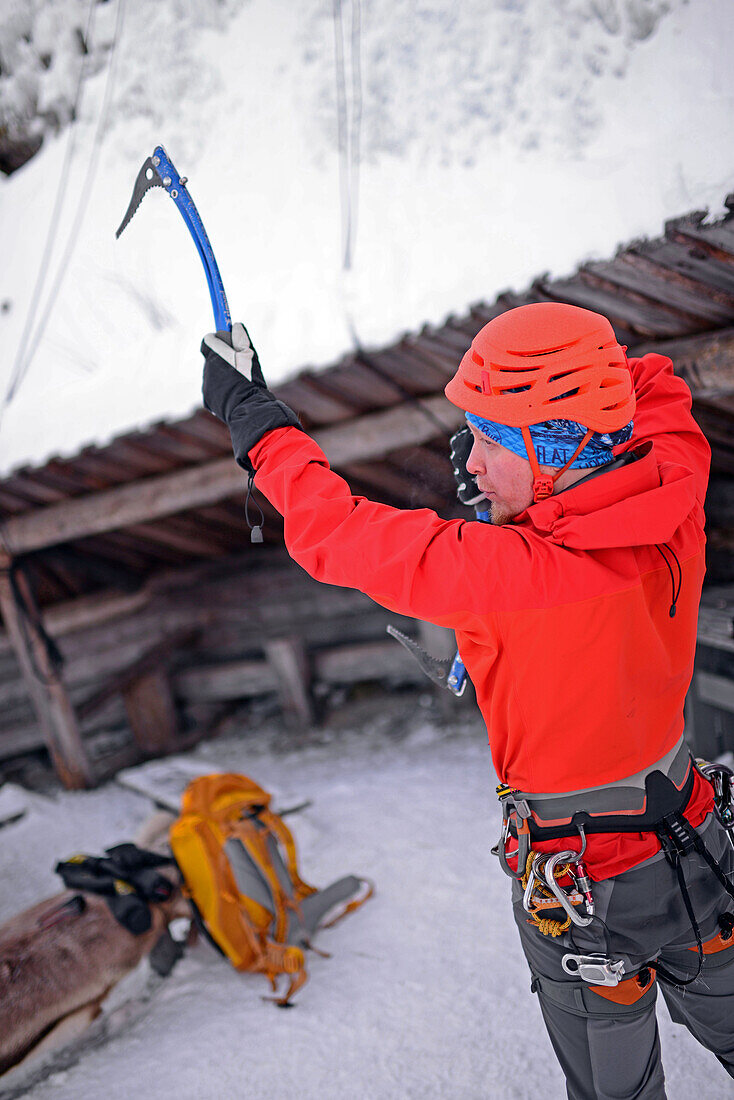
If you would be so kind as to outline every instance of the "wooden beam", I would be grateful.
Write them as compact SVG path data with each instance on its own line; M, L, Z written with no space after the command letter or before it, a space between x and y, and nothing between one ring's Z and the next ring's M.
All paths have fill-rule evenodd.
M414 659L393 639L349 645L323 651L315 656L314 664L316 678L330 683L347 684L376 679L397 682L427 683L426 677Z
M133 613L145 606L151 600L151 592L142 588L136 592L131 594L111 590L104 593L81 597L56 604L44 611L44 621L46 628L54 638L76 631L93 627ZM7 632L0 630L0 657L13 651L13 645Z
M29 716L26 711L26 717L4 726L0 731L0 761L26 753L47 748L43 730L36 719ZM126 716L122 698L118 697L111 700L83 725L81 732L89 758L93 759L89 750L89 739L112 728L124 725ZM94 759L94 776L97 783L100 779L96 759Z
M677 374L684 378L691 389L694 399L734 392L734 328L729 328L677 339L645 342L630 348L630 355L641 356L650 351L669 356L672 360Z
M77 789L91 786L93 782L92 769L85 750L75 715L64 685L55 666L50 659L46 643L39 627L40 617L31 593L22 575L17 573L15 586L10 575L11 560L3 557L0 561L0 607L7 631L12 641L28 693L44 733L46 745L59 778L67 789Z
M706 672L696 672L694 679L697 697L703 702L716 707L734 713L734 679Z
M168 676L163 668L159 667L140 676L126 687L123 693L124 703L134 740L145 756L164 755L175 751L179 747L177 742L178 726L177 712Z
M184 647L192 642L198 633L198 629L182 628L148 648L128 667L114 673L106 683L83 702L77 705L78 719L83 720L92 714L110 698L116 694L125 693L149 673L158 669L169 661L176 649Z
M16 555L72 540L115 530L212 503L244 491L245 475L232 459L226 458L170 474L146 478L119 488L72 498L9 518L2 525L3 541L9 552ZM418 444L434 437L439 431L433 416L451 433L463 420L463 413L440 395L316 432L314 436L334 466L377 458L403 446Z
M724 651L728 653L734 653L734 638L732 634L732 610L731 599L722 601L723 606L717 607L702 603L699 609L697 632L697 644Z
M175 693L185 700L206 701L220 701L241 698L245 698L277 691L279 685L274 671L266 660L237 660L213 666L187 669L176 674L174 679Z
M346 684L373 679L384 679L396 682L427 682L424 675L413 658L391 639L339 646L318 652L312 659L315 677L325 682ZM174 682L176 694L184 699L199 702L243 698L280 691L280 679L270 662L263 660L240 660L202 668L192 668L177 673Z
M302 730L313 725L314 719L313 701L310 692L310 668L305 646L300 638L295 636L286 638L273 639L266 641L264 649L269 663L272 668L278 683L281 703L287 724L293 728Z

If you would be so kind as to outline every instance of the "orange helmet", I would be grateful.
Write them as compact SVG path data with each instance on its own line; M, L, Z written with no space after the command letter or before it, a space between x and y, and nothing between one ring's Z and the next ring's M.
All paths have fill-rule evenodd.
M516 308L499 315L482 328L463 357L458 370L444 390L448 399L460 408L484 418L519 428L552 419L570 419L602 433L622 428L634 415L635 399L631 376L623 347L619 345L610 322L601 315L576 306L559 303L537 303Z
M635 394L624 347L619 345L610 321L595 312L563 303L540 303L517 307L496 317L480 330L445 390L446 397L458 407L482 418L522 429L528 455L535 477L535 499L551 495L554 483L570 462L553 479L540 473L528 427L553 419L570 419L586 427L588 432L571 461L577 456L594 433L616 431L631 421L635 410Z

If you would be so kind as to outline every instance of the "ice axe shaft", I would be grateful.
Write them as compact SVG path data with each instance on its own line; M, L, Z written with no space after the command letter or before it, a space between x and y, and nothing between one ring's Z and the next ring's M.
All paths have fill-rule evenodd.
M186 188L187 178L179 175L163 146L159 145L154 150L153 154L145 160L137 176L128 208L116 233L117 239L132 219L146 193L154 187L162 187L170 196L179 210L196 245L205 271L214 314L216 331L231 331L231 318L227 300L218 266L209 239L198 211Z

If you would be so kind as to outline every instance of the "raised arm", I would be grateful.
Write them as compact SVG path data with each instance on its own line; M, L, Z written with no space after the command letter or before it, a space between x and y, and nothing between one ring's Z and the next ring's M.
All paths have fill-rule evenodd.
M313 440L292 428L269 432L248 454L256 473L256 485L283 516L286 546L292 558L319 581L361 590L382 605L397 612L452 627L468 626L473 615L486 615L514 575L530 568L531 552L524 537L513 530L459 520L445 520L429 509L398 509L353 495L347 483L330 469L322 451Z

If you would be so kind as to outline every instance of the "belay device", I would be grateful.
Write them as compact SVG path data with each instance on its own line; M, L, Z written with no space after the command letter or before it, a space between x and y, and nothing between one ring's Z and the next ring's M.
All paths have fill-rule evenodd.
M152 188L161 187L168 193L179 210L195 243L205 270L214 314L216 331L231 331L231 318L227 300L218 266L208 237L197 209L186 188L187 178L179 175L163 146L158 145L151 156L146 159L138 174L128 208L116 234L118 239L137 210L145 194Z

